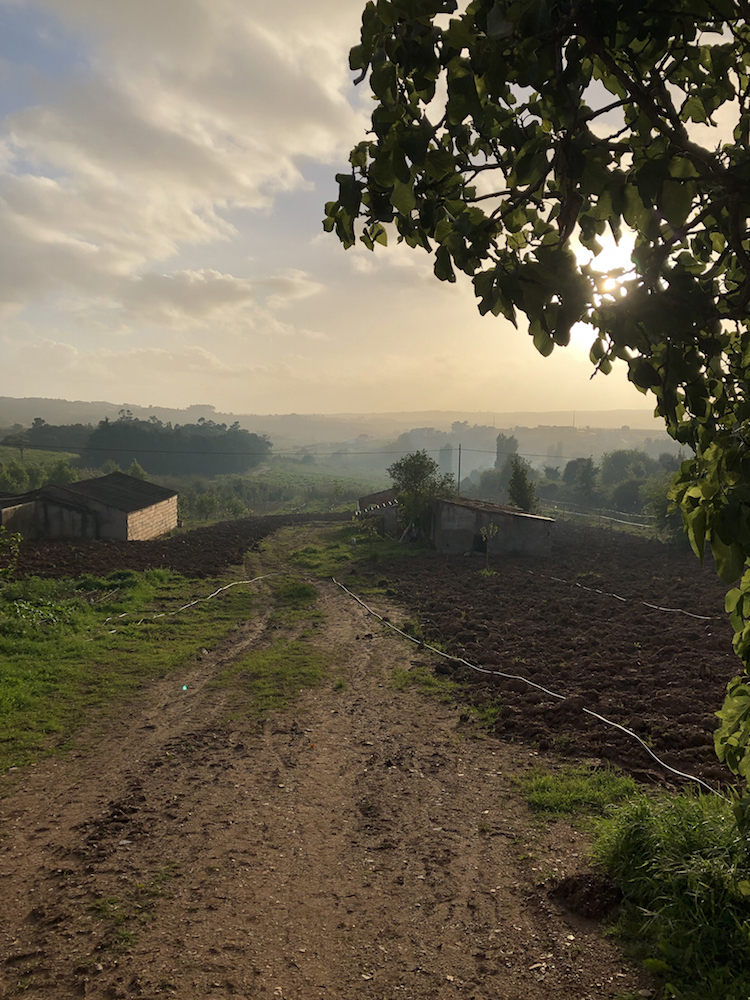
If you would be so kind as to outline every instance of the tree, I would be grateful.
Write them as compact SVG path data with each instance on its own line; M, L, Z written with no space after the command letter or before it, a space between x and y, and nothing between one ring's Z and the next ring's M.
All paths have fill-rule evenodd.
M24 451L29 443L28 433L24 431L5 436L0 443L4 446L18 449L20 453L21 462L24 458Z
M401 512L401 520L408 524L414 524L418 531L425 533L429 531L433 505L436 498L455 495L455 482L452 474L441 475L438 464L423 451L418 451L405 456L387 468L387 473L391 478Z
M603 455L600 467L600 478L602 486L614 485L628 478L644 481L648 476L663 472L663 467L645 452L638 449L618 449Z
M502 432L497 435L496 442L496 452L495 469L500 470L507 463L508 457L517 453L518 447L518 441L514 435L507 436Z
M127 470L128 475L141 480L147 480L147 474L145 470L135 458L134 458Z
M530 466L525 460L514 455L510 458L511 464L511 474L508 486L508 497L509 503L523 511L531 513L535 512L538 506L536 496L535 488L530 475Z
M338 175L339 198L326 206L325 228L350 247L358 237L368 248L387 243L389 226L409 245L434 252L436 277L455 282L457 269L472 279L480 310L515 322L524 313L534 345L544 356L568 342L573 324L588 324L592 333L591 360L605 375L616 361L627 365L629 378L641 392L650 392L671 436L694 453L682 466L671 489L692 545L700 559L709 541L720 577L729 583L742 579L727 595L737 650L746 672L750 664L750 253L747 236L750 213L750 5L747 0L542 0L473 0L459 16L455 0L378 0L365 6L360 44L351 49L350 66L373 90L372 135L351 151L351 171ZM730 685L716 740L717 753L737 774L750 779L750 687L737 677ZM611 272L596 269L596 258L605 232L619 241L625 225L635 237L631 266ZM572 239L595 255L589 263L572 251ZM444 108L429 106L436 96L445 94Z
M563 482L568 486L573 487L575 498L584 504L594 502L598 469L591 457L587 458L579 458L570 460L566 465L562 475Z

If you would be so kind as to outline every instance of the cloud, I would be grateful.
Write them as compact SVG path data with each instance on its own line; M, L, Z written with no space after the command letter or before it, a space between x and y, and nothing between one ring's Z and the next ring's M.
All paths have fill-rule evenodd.
M231 0L161 0L156 4L132 0L123 5L96 0L51 0L45 5L70 30L77 30L88 45L88 64L72 76L49 82L38 103L7 116L0 154L0 247L5 260L16 258L11 272L0 276L0 303L16 306L42 295L98 288L102 294L117 294L112 278L141 273L151 265L177 255L185 248L235 239L238 230L226 218L232 209L269 209L279 194L307 185L298 166L301 158L334 159L361 127L361 119L343 95L351 85L339 44L347 29L356 34L355 5L286 3L282 19L277 4Z
M270 313L319 292L323 287L302 271L290 269L279 275L256 279L240 278L210 269L180 271L169 274L148 273L122 283L118 298L121 303L124 323L142 322L167 326L174 330L224 329L228 331L271 326L276 333L293 333L298 331L274 318Z

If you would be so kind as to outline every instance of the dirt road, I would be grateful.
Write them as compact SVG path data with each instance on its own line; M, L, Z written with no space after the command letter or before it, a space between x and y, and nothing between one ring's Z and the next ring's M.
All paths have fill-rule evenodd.
M276 632L268 618L252 619L220 647L154 686L99 726L72 755L4 775L0 784L0 996L130 998L268 998L544 1000L585 1000L649 990L646 976L628 969L596 923L571 915L547 898L551 880L583 868L584 839L566 825L542 826L527 813L512 778L542 758L521 747L483 736L453 708L388 683L392 670L426 660L417 648L396 636L330 583L317 584L325 620L315 640L346 681L307 691L291 711L262 725L228 719L232 709L225 693L209 684L219 669L250 645L267 645Z

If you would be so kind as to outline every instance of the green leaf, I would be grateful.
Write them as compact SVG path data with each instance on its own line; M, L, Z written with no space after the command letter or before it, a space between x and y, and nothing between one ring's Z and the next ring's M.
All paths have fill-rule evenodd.
M506 38L513 34L514 27L511 21L507 20L505 13L507 7L507 3L495 2L494 6L489 12L487 16L487 36L494 39Z
M388 238L386 230L381 224L376 222L371 226L370 235L373 241L387 247Z
M654 958L646 958L643 960L643 964L651 973L668 973L672 971L672 967L667 963L662 960Z
M745 562L745 556L741 547L735 543L726 543L714 533L711 538L711 546L718 574L725 583L731 583L737 580L743 573Z
M690 511L686 511L684 505L681 509L689 541L693 550L703 564L705 546L706 530L706 512L704 508L699 506Z
M426 171L428 175L434 179L440 181L455 170L456 164L453 154L447 149L440 147L441 148L429 150L426 157Z
M688 182L680 182L676 180L666 180L663 185L661 199L661 207L668 222L675 227L681 227L687 219L692 206L695 189L695 184Z
M541 355L545 357L550 355L554 348L554 340L538 321L533 321L529 327L529 331L532 336L534 345Z
M645 389L661 385L661 377L659 374L645 358L636 358L629 363L628 379L638 386Z
M701 99L696 95L691 95L684 103L679 116L682 121L687 121L691 120L700 123L704 123L708 121L708 114Z
M366 53L364 46L360 44L351 48L349 55L349 66L352 71L361 70L366 68L369 62Z
M456 279L455 273L452 265L450 253L446 246L440 246L436 252L435 258L434 273L440 280L455 283Z
M336 180L339 185L339 202L345 213L353 218L358 214L361 202L362 186L351 174L336 174Z
M414 208L416 204L416 200L413 185L396 180L390 198L391 202L396 209L404 215L408 215Z

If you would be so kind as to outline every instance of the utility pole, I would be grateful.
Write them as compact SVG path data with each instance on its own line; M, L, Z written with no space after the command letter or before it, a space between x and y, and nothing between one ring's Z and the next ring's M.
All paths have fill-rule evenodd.
M457 496L461 497L460 496L461 472L461 443L459 443L458 450L458 467L457 490Z

